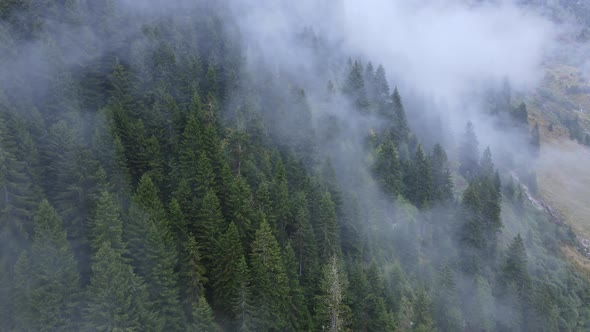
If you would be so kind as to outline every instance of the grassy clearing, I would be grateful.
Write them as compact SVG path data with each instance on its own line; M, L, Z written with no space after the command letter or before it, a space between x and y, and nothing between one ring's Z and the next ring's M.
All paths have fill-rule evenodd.
M577 233L586 238L590 238L590 150L570 141L560 140L546 145L542 149L537 172L540 191L543 199L561 214L565 222L571 225Z

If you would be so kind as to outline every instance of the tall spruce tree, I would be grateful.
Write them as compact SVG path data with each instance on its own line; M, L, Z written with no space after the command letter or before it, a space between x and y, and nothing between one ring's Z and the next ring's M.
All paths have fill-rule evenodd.
M466 130L462 137L459 149L459 160L460 164L459 169L460 174L469 180L477 176L479 168L479 144L475 133L473 124L469 121L466 126Z
M56 330L78 330L79 314L79 305L81 298L81 288L79 275L76 262L60 217L47 200L42 200L34 217L34 231L33 240L30 251L22 253L17 262L15 268L16 291L14 300L16 304L16 329L21 330L49 331Z
M432 197L433 201L442 202L450 202L453 198L453 185L451 173L448 167L448 159L446 153L440 144L435 144L432 154L430 158L431 163L432 181Z
M261 330L286 328L288 325L287 317L288 307L286 300L289 292L288 280L283 263L278 243L274 237L270 228L266 220L262 220L259 228L256 232L255 240L252 244L251 260L252 268L252 276L255 304L258 310L257 329Z

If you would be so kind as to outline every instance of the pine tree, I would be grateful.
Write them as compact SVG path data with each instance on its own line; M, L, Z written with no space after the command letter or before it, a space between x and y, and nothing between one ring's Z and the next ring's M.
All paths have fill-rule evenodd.
M197 303L193 306L193 310L192 314L193 320L190 326L189 330L197 332L211 332L218 331L214 322L213 312L211 308L207 302L204 295L201 295Z
M150 302L158 307L158 315L163 324L164 328L175 330L182 329L185 323L179 298L178 283L178 277L175 272L177 261L176 247L170 230L166 212L158 196L157 189L149 176L143 176L133 199L129 217L130 221L126 230L130 253L138 274L144 278L149 295Z
M215 258L215 254L219 247L218 241L223 233L223 231L226 227L226 223L222 215L219 201L213 189L209 189L203 200L202 206L198 215L198 224L195 230L195 233L203 251L203 258L207 267L210 267Z
M217 311L224 314L226 320L230 322L234 319L232 311L232 306L234 299L238 297L242 280L239 280L240 259L244 256L244 252L236 225L232 222L227 229L225 233L220 239L210 276L213 282L213 303Z
M365 85L365 81L363 77L362 66L358 61L355 61L351 69L345 82L343 87L343 91L351 100L353 104L359 111L364 113L368 112L369 106L369 102Z
M486 148L483 153L480 163L480 171L481 177L486 178L492 178L494 175L494 171L495 167L493 161L491 151L489 147L486 147Z
M419 208L422 208L428 205L431 199L432 191L432 176L430 164L421 146L419 144L412 162L412 166L408 176L409 181L405 184L406 192L406 197L415 205Z
M86 305L84 309L84 319L85 329L101 331L126 330L138 330L148 328L157 329L164 328L155 318L154 314L150 309L147 292L141 278L134 273L131 267L122 256L119 250L112 248L109 241L102 241L93 259L91 280L86 292Z
M448 161L446 153L440 144L435 144L430 160L431 162L431 169L433 182L432 185L432 197L433 201L446 202L453 200L453 184L450 171L448 167Z
M318 252L315 237L310 222L310 214L306 197L302 191L294 195L291 202L292 206L292 213L295 229L292 235L293 248L298 265L297 270L302 285L306 293L305 298L310 301L319 281L319 275L320 271L318 259Z
M185 310L185 315L190 318L193 312L192 307L201 300L199 300L204 294L204 286L208 281L205 268L202 265L198 246L194 236L190 235L187 238L186 242L182 243L182 251L180 252L179 267L179 272L180 298Z
M459 240L462 245L462 267L466 273L474 273L478 271L481 263L481 251L485 246L485 242L483 230L481 211L481 204L478 192L477 184L472 182L464 192L458 219L461 221Z
M391 139L386 139L380 146L377 151L375 163L373 167L373 171L379 182L383 191L394 200L401 191L402 181L401 167L397 151Z
M368 283L370 287L368 306L368 310L370 319L368 326L370 330L394 330L394 322L386 307L385 296L385 290L383 280L375 262L372 262L366 273Z
M526 104L523 101L516 109L512 111L512 114L514 118L517 122L516 124L519 126L523 126L523 125L528 127L528 112Z
M317 203L316 218L313 222L317 241L318 243L318 252L322 260L326 263L330 258L330 257L340 252L340 247L339 232L336 217L336 213L334 204L329 193L325 192L320 197Z
M466 126L466 130L463 136L459 150L459 160L460 162L459 171L465 178L469 180L475 177L479 169L479 164L478 160L479 154L478 145L479 145L474 129L472 122L468 122Z
M289 301L288 318L290 325L296 330L309 330L311 327L311 318L305 302L304 292L300 284L297 262L296 263L295 253L289 241L283 252L283 260L289 284L289 296L288 294Z
M416 292L416 297L414 303L414 329L417 331L433 331L434 327L431 315L431 300L429 294L423 289L421 289Z
M400 307L398 311L397 318L397 330L402 332L411 331L414 324L413 319L414 321L414 309L411 303L407 296L402 296L400 303Z
M272 233L269 225L266 220L262 220L259 228L256 233L255 239L252 245L251 259L254 296L258 310L258 324L257 329L261 330L274 329L281 329L287 327L287 306L286 299L289 291L288 280L284 268L278 244Z
M47 200L42 200L34 217L34 235L30 251L22 253L15 266L16 296L15 295L17 329L22 330L48 331L55 330L75 330L79 313L78 308L81 293L80 284L80 278L75 260L60 218L56 212Z
M180 330L184 325L184 318L179 301L178 278L174 270L177 263L177 259L175 247L172 242L170 234L163 224L154 219L148 226L145 243L146 259L149 265L145 267L146 271L145 278L150 300L157 308L159 313L164 321L164 329L169 330Z
M316 301L318 305L316 311L317 321L322 330L337 331L344 330L348 324L347 319L349 309L344 302L346 295L347 281L338 261L336 256L332 256L324 267L320 284L321 292L317 297Z
M452 269L449 265L446 265L440 270L437 282L434 309L435 307L434 316L436 326L445 331L460 331L462 327L463 319L460 306L459 297Z
M392 102L391 123L391 131L393 135L394 140L398 146L401 142L405 142L408 138L410 132L405 111L400 94L399 93L397 87L395 87L391 97Z
M532 147L533 151L535 155L538 155L540 151L541 142L540 141L540 133L538 123L536 123L531 133L530 144Z
M120 208L117 204L114 198L109 192L103 191L100 196L96 205L94 217L91 221L90 230L90 241L93 252L97 252L104 242L109 242L112 250L122 253L126 250L122 237L123 233L123 225Z
M201 107L201 101L199 96L194 94L190 108L192 110L187 114L186 122L182 136L180 140L178 156L178 165L181 178L190 181L190 186L194 188L198 170L197 165L203 145L203 138L202 140L203 131L202 124L198 121L197 113Z
M288 185L284 167L280 156L277 156L277 160L275 162L275 175L271 185L272 211L271 215L276 219L268 221L277 231L277 236L284 233L285 228L290 224L289 208L288 203L289 199L288 192Z
M384 107L386 103L389 98L390 90L388 82L386 76L384 67L380 64L377 68L375 74L375 96L379 105L384 105L381 107Z
M513 240L508 249L506 259L503 267L502 274L505 284L509 283L513 283L515 284L520 296L524 294L530 282L530 277L527 268L527 256L526 251L522 237L518 234Z
M237 295L232 302L232 311L235 317L235 323L236 330L242 332L255 331L256 319L256 309L254 306L254 301L251 286L250 275L245 257L243 255L239 261L238 268L235 275L236 284L239 286Z

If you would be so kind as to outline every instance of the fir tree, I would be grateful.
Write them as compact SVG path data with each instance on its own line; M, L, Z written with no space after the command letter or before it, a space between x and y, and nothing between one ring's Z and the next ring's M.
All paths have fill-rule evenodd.
M418 147L412 163L411 170L408 175L409 182L405 184L406 190L406 197L419 208L422 208L428 205L431 199L432 191L432 178L431 167L423 150L420 144Z
M537 155L539 154L540 150L541 143L540 140L540 133L538 123L536 123L531 133L530 144L532 146L533 152Z
M236 225L232 222L225 233L220 239L218 249L212 270L210 275L213 282L213 291L214 305L218 312L224 313L227 320L231 322L236 317L233 317L232 306L234 299L238 297L242 281L239 274L240 267L240 260L244 254L239 234Z
M193 319L189 329L190 331L201 332L211 332L218 331L214 322L213 312L211 308L205 299L204 295L201 295L196 303L193 307L192 315Z
M120 251L111 247L110 241L103 241L99 246L98 250L94 256L92 267L92 276L86 292L86 304L83 317L86 329L99 331L128 330L151 328L155 329L163 328L155 318L148 300L148 294L141 278L134 273L131 267L122 256Z
M397 151L391 139L387 139L378 149L375 163L373 167L373 171L384 192L392 198L396 198L399 193L400 195L402 182L401 167Z
M405 111L400 94L399 93L397 87L395 87L391 97L392 102L391 125L391 131L393 135L394 141L398 144L407 140L410 132L408 125Z
M440 144L435 144L430 161L431 161L432 183L432 197L433 201L446 202L453 200L453 184L450 171L448 167L448 161L446 153Z
M322 330L337 331L345 329L348 324L347 319L348 313L350 309L345 305L344 300L346 296L347 281L342 271L336 256L332 256L329 260L328 264L324 267L320 284L321 292L317 297L316 302L318 303L317 314L317 321Z
M186 241L182 244L183 246L180 256L179 262L180 298L185 310L185 315L190 318L193 312L192 307L199 303L200 299L204 294L204 286L207 282L206 271L202 264L198 246L194 236L189 235Z
M316 237L318 244L318 252L323 261L325 262L332 256L340 252L339 232L334 204L329 193L326 192L321 195L317 204L317 211L316 220L314 220L314 225Z
M75 260L60 218L57 213L47 201L43 199L34 217L34 235L30 251L22 253L15 266L16 294L15 298L17 311L16 323L17 329L22 330L49 331L54 330L75 330L78 317L78 305L81 293L80 278Z
M460 162L459 171L467 180L474 178L477 174L479 168L479 164L478 160L479 154L478 145L479 145L474 129L472 122L467 122L466 130L463 136L459 150L459 160Z
M100 196L95 209L95 214L91 224L91 246L94 252L97 252L104 242L109 242L111 249L123 253L126 249L123 243L123 226L120 208L117 204L114 198L110 193L103 191Z
M522 126L524 125L528 127L528 112L526 104L523 101L516 109L512 111L512 114L517 123L518 126Z
M439 272L436 289L434 318L436 323L436 326L445 331L459 331L462 329L463 319L460 306L460 301L452 269L449 265L445 265Z
M363 77L362 66L358 61L355 61L351 69L345 82L343 87L343 91L351 100L354 106L361 112L368 112L369 104L367 93L365 85L365 81Z
M245 257L241 256L235 276L236 283L239 287L235 298L232 299L232 311L235 317L235 324L236 330L241 332L254 331L255 329L257 316L256 315L256 309L254 306L254 301L251 287L250 275Z
M263 219L256 233L255 239L252 245L251 259L252 265L252 279L254 287L254 296L258 310L258 324L257 329L263 330L270 329L279 329L287 327L287 304L285 300L289 292L288 279L285 272L278 244L272 233L269 224Z

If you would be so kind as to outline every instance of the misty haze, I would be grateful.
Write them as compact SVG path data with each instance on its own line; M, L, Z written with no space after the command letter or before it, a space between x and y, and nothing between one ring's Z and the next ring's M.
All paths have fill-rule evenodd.
M0 331L532 331L590 331L590 1L569 0L0 0Z

